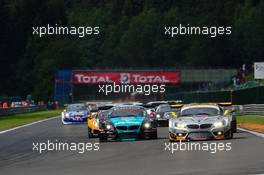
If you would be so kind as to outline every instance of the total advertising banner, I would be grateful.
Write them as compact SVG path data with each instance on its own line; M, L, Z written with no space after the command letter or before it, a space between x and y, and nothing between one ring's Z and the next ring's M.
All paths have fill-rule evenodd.
M72 76L72 80L73 84L103 84L107 83L126 84L178 84L180 81L180 75L179 71L143 71L135 72L137 71L129 72L94 72L86 71L82 72L78 71L73 71Z

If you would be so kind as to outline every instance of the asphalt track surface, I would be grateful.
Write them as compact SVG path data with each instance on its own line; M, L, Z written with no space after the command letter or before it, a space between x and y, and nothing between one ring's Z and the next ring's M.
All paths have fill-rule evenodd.
M224 140L216 141L216 143L224 143L231 142L232 147L232 151L220 151L214 154L207 151L175 151L174 154L165 149L165 142L168 142L167 137L167 128L158 128L159 139L155 140L124 142L114 142L100 143L100 151L86 151L83 155L74 151L46 152L40 154L36 151L33 151L33 142L47 142L47 140L57 140L63 142L98 142L98 139L87 139L86 125L62 125L59 118L55 118L47 121L8 132L0 135L0 175L35 175L39 174L48 175L59 174L68 175L76 175L83 174L100 175L105 174L107 175L154 174L160 175L185 174L264 174L264 138L258 137L246 132L240 132L235 135L233 140ZM205 143L211 143L215 141L209 141Z

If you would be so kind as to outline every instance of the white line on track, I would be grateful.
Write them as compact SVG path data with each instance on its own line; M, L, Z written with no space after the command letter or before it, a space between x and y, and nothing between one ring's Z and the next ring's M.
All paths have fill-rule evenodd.
M257 132L248 130L247 129L239 128L238 127L239 130L250 133L256 136L264 138L264 134L262 133Z
M46 119L41 120L27 124L23 125L13 128L1 131L0 130L0 134L2 134L15 130L29 126L40 123L50 120L61 117L59 116L55 116L57 117L54 117Z

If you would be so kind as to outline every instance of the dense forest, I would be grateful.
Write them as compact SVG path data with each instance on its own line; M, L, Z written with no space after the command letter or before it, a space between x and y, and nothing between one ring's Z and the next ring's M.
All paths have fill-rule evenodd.
M0 56L1 60L0 70L0 95L22 95L33 94L33 97L45 99L53 94L54 78L57 70L76 67L99 68L177 68L191 68L195 67L212 68L238 68L244 63L251 63L257 60L264 59L264 0L258 0L139 0L34 0L0 0ZM232 35L213 38L205 36L182 36L171 38L164 36L164 26L180 24L202 26L232 26ZM48 24L70 26L100 26L100 35L81 38L74 36L48 36L39 38L32 35L32 26L42 26Z

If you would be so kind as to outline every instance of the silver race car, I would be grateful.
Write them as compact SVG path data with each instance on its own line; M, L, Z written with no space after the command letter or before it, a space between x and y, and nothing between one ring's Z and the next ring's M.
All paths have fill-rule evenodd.
M233 138L232 126L231 123L232 117L228 116L230 114L224 115L224 111L221 107L216 104L190 104L188 105L184 105L181 109L177 116L169 120L169 141L190 140L197 140L220 139L229 139Z

